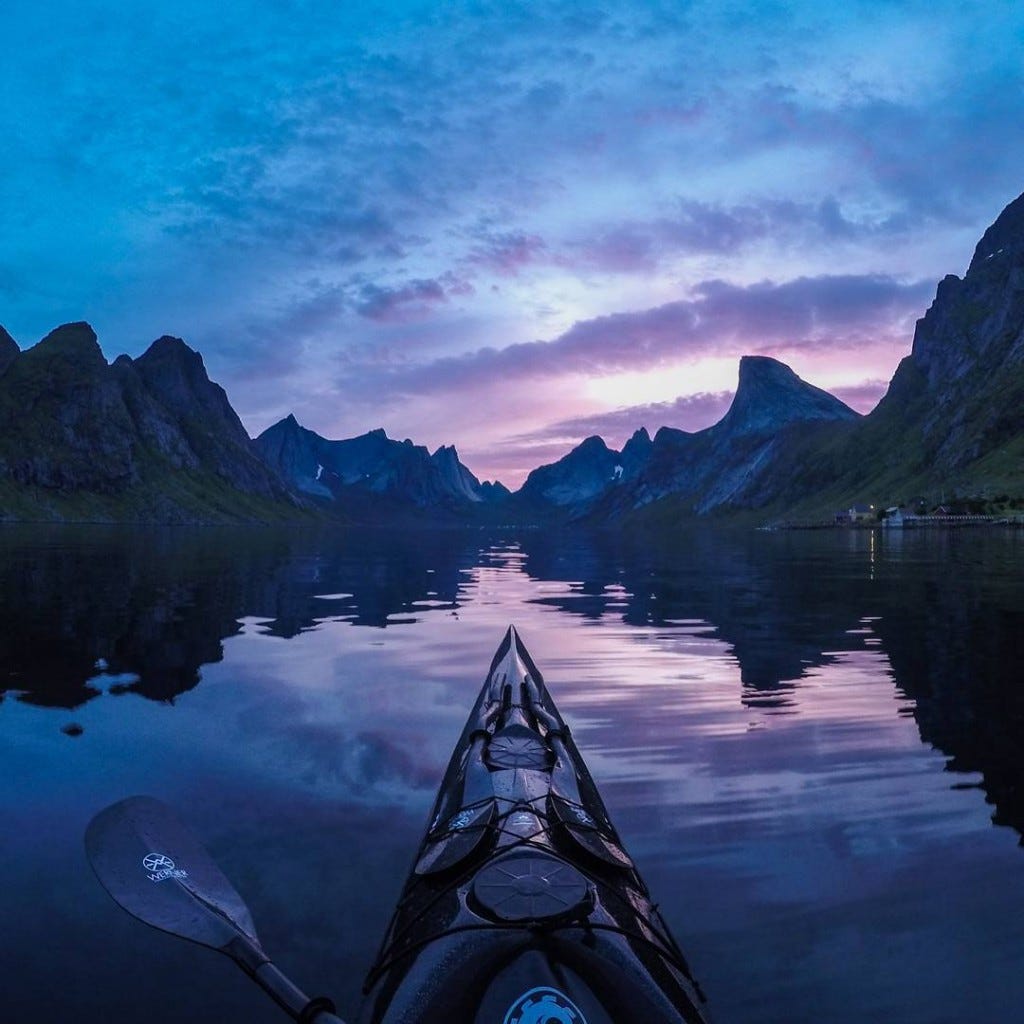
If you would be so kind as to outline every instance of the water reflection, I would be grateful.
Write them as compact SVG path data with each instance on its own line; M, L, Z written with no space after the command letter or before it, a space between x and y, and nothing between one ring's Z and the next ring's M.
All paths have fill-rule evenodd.
M201 666L222 660L222 640L238 634L242 617L259 618L261 630L284 639L294 637L328 619L380 627L429 608L456 609L464 578L460 573L475 564L476 547L459 533L424 534L413 539L369 533L354 537L331 537L255 530L126 531L101 527L48 530L10 527L0 531L0 611L3 615L0 654L5 674L0 692L13 691L21 701L48 707L76 708L102 694L134 693L152 700L169 701L198 685Z
M264 930L308 984L332 991L351 1014L361 972L373 953L449 750L504 624L516 620L544 670L615 815L726 1022L859 1021L869 1012L904 1021L995 1020L1023 996L1014 965L1024 953L1018 853L986 819L1024 832L1024 697L1019 684L1024 605L1019 534L766 534L705 531L630 537L465 531L319 534L253 530L136 531L10 528L0 531L0 651L6 700L0 707L0 809L8 826L0 867L12 883L0 909L8 926L0 961L15 966L1 1001L45 1019L128 1019L140 990L123 979L133 973L175 995L151 1020L275 1020L275 1016L213 969L185 993L171 983L175 971L197 971L192 955L118 922L79 865L80 829L95 808L129 792L152 791L187 809L253 904ZM107 945L128 951L108 969L77 961L95 919L112 931ZM910 997L900 962L932 987ZM72 717L86 727L75 739L58 732ZM30 952L41 942L53 948L49 968ZM166 982L148 976L154 955L169 973ZM38 991L55 993L40 1012Z
M222 660L223 642L244 629L288 639L331 622L377 627L414 622L426 613L456 615L476 582L472 600L488 603L487 571L519 571L536 584L524 601L596 623L607 620L722 640L739 668L741 703L754 711L785 714L801 706L800 683L849 652L880 649L924 741L948 754L950 771L980 772L997 821L1024 832L1024 797L1020 768L1024 723L1024 692L1018 684L1024 633L1024 590L1018 570L1021 541L1017 534L782 534L702 532L627 538L611 534L573 535L528 530L514 539L461 531L324 535L266 531L128 531L100 528L49 530L10 527L0 532L3 689L20 701L45 707L74 709L104 694L170 701L198 685L202 667ZM836 572L836 543L853 559ZM862 572L849 571L861 555Z

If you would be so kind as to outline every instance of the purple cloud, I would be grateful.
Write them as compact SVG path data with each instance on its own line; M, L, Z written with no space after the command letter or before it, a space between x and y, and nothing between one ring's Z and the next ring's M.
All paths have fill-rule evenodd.
M515 232L486 233L478 244L471 249L465 261L468 265L492 271L503 276L516 276L521 269L544 258L546 246L543 240L537 235L519 231Z
M673 401L638 405L561 420L547 425L538 430L513 438L512 442L543 447L545 442L575 440L596 434L602 436L612 446L619 446L638 428L645 425L652 436L660 426L669 426L689 431L700 430L718 421L726 413L734 394L729 391L716 392L703 392L679 397Z
M651 271L665 259L683 254L733 255L759 240L770 238L777 242L796 241L805 244L811 237L824 242L842 239L868 238L908 231L911 222L905 217L888 217L880 219L855 219L848 217L835 196L828 196L818 202L801 203L785 200L770 200L730 206L684 199L677 200L674 214L654 219L613 222L569 243L565 260L593 269L615 273Z
M865 380L857 384L836 387L829 389L833 395L857 411L863 413L870 412L878 403L889 387L889 381L880 379Z
M473 294L473 286L465 280L448 273L437 279L416 279L394 288L365 284L362 288L355 308L360 315L369 319L387 323L403 323L422 318L434 307L447 302L450 296Z
M904 283L886 275L824 275L776 283L767 280L743 287L720 280L705 281L694 290L694 297L635 312L610 314L578 322L552 341L517 343L501 349L487 348L426 363L365 368L366 399L379 399L382 392L394 395L455 391L480 386L499 378L506 380L582 375L593 376L648 369L709 356L730 356L770 349L774 352L812 347L861 347L877 342L878 336L906 331L934 286L927 282Z

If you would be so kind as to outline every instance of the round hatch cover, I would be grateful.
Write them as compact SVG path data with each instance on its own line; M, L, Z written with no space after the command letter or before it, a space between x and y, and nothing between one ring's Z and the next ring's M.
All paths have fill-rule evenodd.
M498 731L490 741L487 752L487 761L492 767L509 769L514 768L544 770L550 766L548 750L538 735L526 727L515 724Z
M543 919L565 915L580 906L586 899L588 890L586 881L582 874L570 865L543 854L530 854L504 858L485 867L477 876L473 885L473 892L478 901L498 919L511 922Z

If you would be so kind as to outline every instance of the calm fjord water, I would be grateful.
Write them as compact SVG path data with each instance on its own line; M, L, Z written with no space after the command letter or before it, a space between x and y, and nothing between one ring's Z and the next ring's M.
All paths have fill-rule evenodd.
M1024 999L1024 681L1024 535L1003 531L763 533L701 532L635 537L465 532L305 534L252 530L141 531L7 527L0 531L0 691L0 1019L14 1021L272 1022L282 1018L228 961L145 929L118 910L95 882L81 852L84 824L104 804L141 791L165 799L198 829L250 904L266 947L305 989L331 994L349 1017L420 835L443 768L505 625L515 621L571 726L616 822L708 994L719 1024L861 1024L864 1020L972 1024L1018 1019ZM71 721L85 727L77 738L60 732Z

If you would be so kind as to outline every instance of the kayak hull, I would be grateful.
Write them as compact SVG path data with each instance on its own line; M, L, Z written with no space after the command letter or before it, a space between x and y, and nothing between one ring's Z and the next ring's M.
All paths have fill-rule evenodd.
M476 1024L704 1024L709 1020L702 994L619 837L567 727L514 627L508 628L445 773L427 830L376 960L367 977L360 1021L364 1024Z

